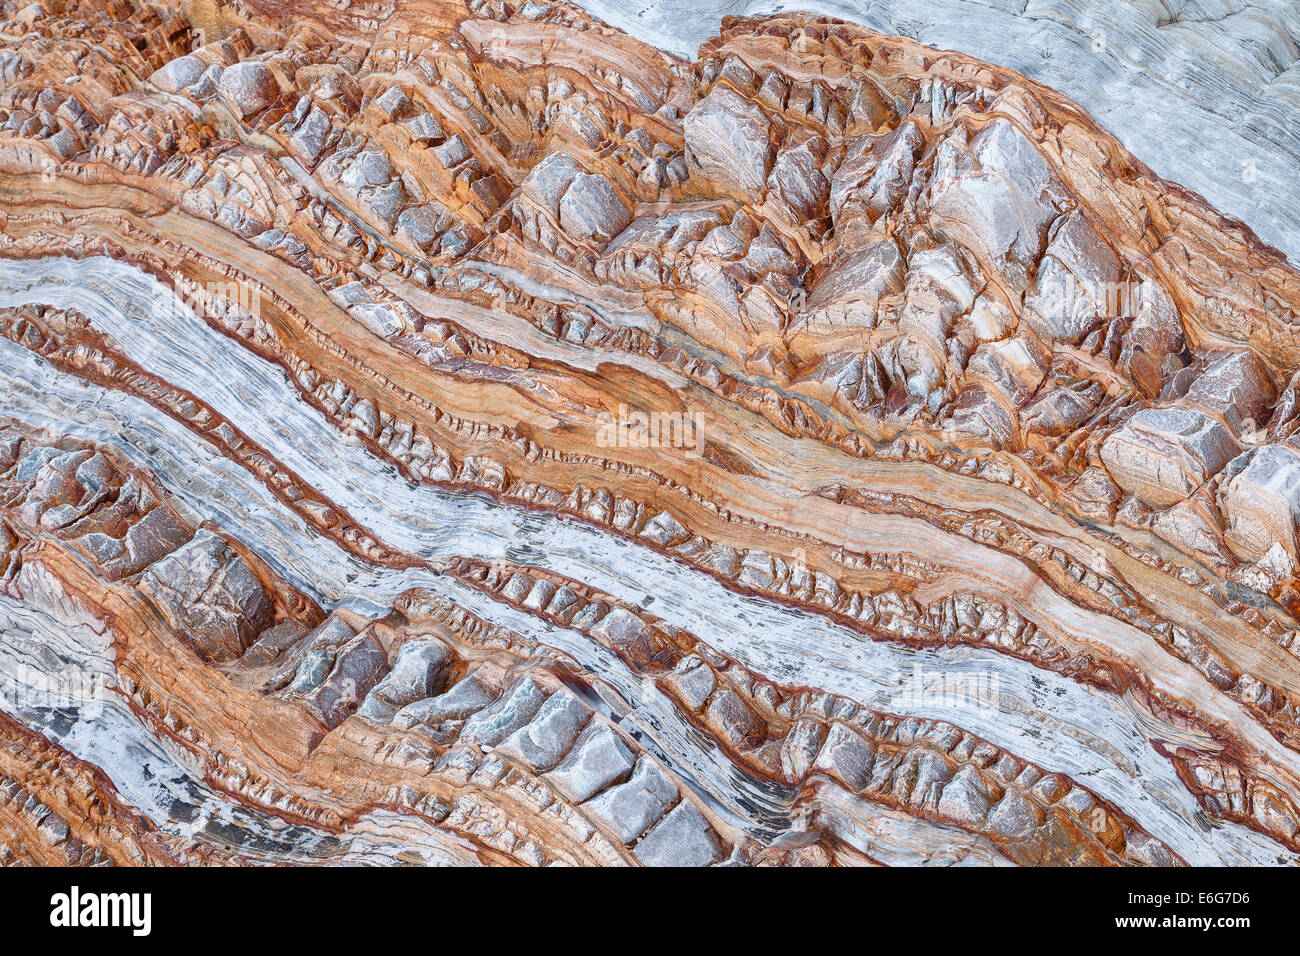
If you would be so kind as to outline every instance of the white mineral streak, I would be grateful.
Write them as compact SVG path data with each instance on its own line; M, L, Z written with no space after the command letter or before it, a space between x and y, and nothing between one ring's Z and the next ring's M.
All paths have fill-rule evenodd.
M653 610L758 673L778 681L823 688L881 710L953 722L1047 769L1067 773L1117 805L1190 863L1273 863L1280 857L1276 844L1237 825L1210 827L1168 763L1147 742L1152 737L1183 740L1184 734L1136 705L1003 655L972 649L925 650L868 641L847 628L766 600L739 595L651 550L582 525L469 496L413 485L363 449L350 445L299 397L282 372L211 330L151 277L112 259L0 262L0 305L36 303L81 310L144 368L194 392L388 543L435 561L459 555L522 561L553 569L636 605L653 596ZM293 583L331 604L349 595L366 595L376 612L401 590L419 585L441 592L482 617L562 650L607 680L637 711L627 718L646 732L693 784L733 813L738 805L734 768L704 756L621 663L584 636L511 610L438 575L374 570L314 533L239 468L148 404L62 376L30 353L5 341L0 349L0 412L117 447L158 477L199 515L212 518L269 559ZM997 681L1001 710L976 699L900 699L899 686L918 667L956 680ZM1226 719L1294 772L1296 762L1228 699L1207 692L1196 699L1208 714ZM1151 664L1152 677L1200 686L1202 678L1184 673L1171 660ZM766 792L753 814L778 813L781 796Z
M913 0L704 0L688 4L667 0L630 4L603 0L577 0L588 12L644 41L689 60L702 42L717 33L721 17L800 11L832 16L890 35L900 35L1014 69L1073 98L1141 160L1164 176L1203 194L1215 207L1248 223L1260 237L1296 260L1300 255L1300 191L1294 188L1294 173L1300 159L1300 6L1292 0Z

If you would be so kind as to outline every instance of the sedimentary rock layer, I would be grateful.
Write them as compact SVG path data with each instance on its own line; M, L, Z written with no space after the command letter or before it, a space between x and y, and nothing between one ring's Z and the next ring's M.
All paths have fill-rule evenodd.
M1006 66L1070 96L1148 165L1209 198L1219 210L1248 222L1259 235L1295 260L1300 256L1300 198L1293 186L1294 171L1300 160L1300 129L1293 120L1300 108L1300 8L1290 0L1030 0L801 0L798 9L841 18L885 34L904 36L940 50L954 50ZM690 59L725 16L761 16L792 8L780 0L721 0L680 5L669 0L636 4L583 0L582 8L643 40Z
M640 864L1266 864L1300 854L1300 666L1297 639L1299 275L1245 227L1148 169L1063 95L1002 68L812 15L729 20L687 63L558 3L176 4L42 0L0 23L0 674L0 834L16 862Z

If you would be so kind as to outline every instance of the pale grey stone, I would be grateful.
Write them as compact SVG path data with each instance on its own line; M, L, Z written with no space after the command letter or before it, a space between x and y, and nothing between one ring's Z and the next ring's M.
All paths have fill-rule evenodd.
M673 867L694 867L705 866L721 861L723 855L716 835L696 806L688 801L683 801L652 829L634 848L634 853L641 862L648 866Z
M582 805L582 809L590 818L625 844L631 843L664 815L678 795L678 788L671 778L650 758L641 755L630 779L599 794Z
M592 712L568 691L560 688L550 696L527 725L520 728L496 748L497 753L517 759L536 770L547 770L554 766L569 750Z
M635 763L635 756L607 724L594 721L583 734L559 766L545 776L567 798L575 802L586 800L629 772Z

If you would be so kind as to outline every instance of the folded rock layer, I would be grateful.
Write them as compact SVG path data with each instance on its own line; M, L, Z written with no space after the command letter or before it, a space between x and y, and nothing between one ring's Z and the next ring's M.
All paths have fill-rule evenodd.
M1006 69L808 14L727 20L688 63L559 3L297 3L5 2L0 34L0 825L5 863L239 863L1237 865L1283 862L1300 853L1300 681L1296 522L1300 515L1300 275L1245 227L1144 166L1064 96Z

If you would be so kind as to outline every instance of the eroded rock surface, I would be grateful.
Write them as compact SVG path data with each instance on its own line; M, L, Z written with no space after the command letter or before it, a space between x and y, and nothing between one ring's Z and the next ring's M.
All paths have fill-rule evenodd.
M431 862L544 865L1265 864L1300 854L1300 683L1296 523L1300 518L1300 275L1244 227L1145 167L1067 98L998 67L819 17L729 18L687 63L559 3L223 4L59 0L53 7L4 4L0 38L0 644L0 850L6 862ZM111 735L189 780L192 804L160 796L132 766L90 760L94 735Z

